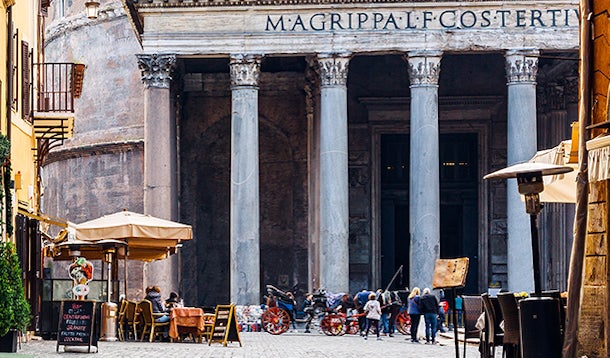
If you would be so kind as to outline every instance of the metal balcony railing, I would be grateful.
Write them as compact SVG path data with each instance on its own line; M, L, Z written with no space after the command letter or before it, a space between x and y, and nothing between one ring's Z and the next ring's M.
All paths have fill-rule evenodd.
M34 64L34 77L35 81L34 92L34 112L74 112L74 99L80 97L83 82L84 68L84 64L66 63L43 63L41 64Z

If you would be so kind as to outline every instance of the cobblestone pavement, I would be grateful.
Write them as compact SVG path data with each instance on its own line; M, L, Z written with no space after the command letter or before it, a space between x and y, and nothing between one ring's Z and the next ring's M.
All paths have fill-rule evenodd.
M10 357L47 357L60 356L72 358L83 357L95 358L144 357L183 358L192 357L235 358L280 357L284 358L315 357L341 358L346 357L369 357L382 356L386 358L399 357L403 358L428 357L455 357L455 346L453 340L442 336L438 337L439 344L431 345L411 343L404 335L398 334L393 337L382 337L382 341L377 341L374 336L369 336L368 341L357 335L349 335L334 337L314 333L310 334L289 332L276 336L261 332L241 332L242 347L236 342L229 342L226 347L216 342L210 346L206 343L157 343L135 342L99 342L99 352L95 354L65 352L62 345L56 353L56 341L32 340L22 343L22 347L18 354L11 354ZM467 357L478 356L477 345L467 344ZM459 342L460 357L463 357L463 342ZM82 347L69 347L69 350L82 350Z

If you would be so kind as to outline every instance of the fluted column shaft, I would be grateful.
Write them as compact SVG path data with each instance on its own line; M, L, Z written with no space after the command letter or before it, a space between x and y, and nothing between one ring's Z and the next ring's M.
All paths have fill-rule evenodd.
M349 249L348 245L349 225L348 190L348 149L347 80L349 57L345 56L321 56L319 58L321 81L320 167L320 287L326 288L330 292L349 292Z
M176 65L176 59L175 55L142 54L137 56L145 88L144 97L144 213L167 220L178 220L176 125L170 91L170 85L172 73ZM167 294L171 291L178 291L178 258L174 255L167 259L150 263L146 267L146 285L159 285L163 292Z
M529 160L537 151L536 100L536 80L538 61L537 56L539 51L527 50L513 50L506 53L506 61L507 83L508 88L507 129L507 156L508 166ZM516 179L509 179L507 183L507 222L508 230L507 251L508 289L512 291L524 291L529 292L534 289L531 236L529 221L529 217L526 213L524 203L519 196Z
M410 175L409 198L410 247L410 286L423 288L431 286L435 263L440 254L440 200L439 167L439 134L438 111L438 81L440 70L441 51L426 51L424 52L410 52L407 59L409 70L411 97L410 112Z
M260 69L260 58L255 56L232 56L230 62L231 88L232 96L231 135L231 186L230 209L230 244L231 248L230 287L231 302L240 305L250 305L260 303L260 247L259 238L260 234L259 185L258 95L258 85Z

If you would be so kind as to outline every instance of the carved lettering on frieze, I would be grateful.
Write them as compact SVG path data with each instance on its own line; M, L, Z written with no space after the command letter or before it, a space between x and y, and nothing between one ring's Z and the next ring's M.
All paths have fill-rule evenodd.
M232 55L230 62L230 67L231 87L257 87L259 82L261 57L260 56L246 55Z
M153 87L158 88L169 88L172 77L172 72L176 66L176 55L144 54L137 54L139 68L141 71L141 78L147 88Z
M512 52L506 54L506 67L507 83L532 82L536 82L536 80L538 69L538 58L534 57L539 53L536 51L532 51L528 53Z
M319 64L321 84L322 87L333 86L346 86L347 82L348 69L349 65L349 55L334 55L332 56L319 56L318 60Z
M411 54L407 57L410 83L411 87L438 85L438 81L440 73L440 62L441 58L439 53L428 55L423 55L419 54Z

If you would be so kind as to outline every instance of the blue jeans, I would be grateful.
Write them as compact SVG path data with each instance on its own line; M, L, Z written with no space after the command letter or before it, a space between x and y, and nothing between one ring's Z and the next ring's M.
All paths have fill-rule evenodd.
M163 315L156 319L155 320L156 323L162 323L169 322L170 318L169 315Z
M426 331L426 341L435 341L435 337L437 329L437 314L435 313L425 313L424 316L425 324L426 328L425 333Z
M382 329L383 333L388 333L389 331L389 317L388 313L382 313L380 321L380 328Z

